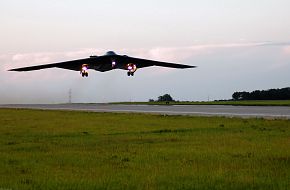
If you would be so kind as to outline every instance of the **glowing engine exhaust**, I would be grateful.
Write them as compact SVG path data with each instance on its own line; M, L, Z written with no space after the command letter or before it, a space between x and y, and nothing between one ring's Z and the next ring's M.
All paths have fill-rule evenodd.
M88 68L89 68L87 64L83 64L80 72L83 78L84 77L88 77L88 71L87 73Z
M135 64L127 64L127 66L128 74L127 72L128 76L134 76L134 72L138 69L137 68Z
M112 61L112 68L115 68L116 64L116 62L114 61Z

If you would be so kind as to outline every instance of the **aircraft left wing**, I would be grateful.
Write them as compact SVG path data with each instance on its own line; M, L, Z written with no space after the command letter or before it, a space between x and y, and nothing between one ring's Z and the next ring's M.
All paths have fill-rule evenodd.
M47 64L34 66L19 68L8 70L11 71L30 71L44 69L57 67L56 68L68 69L69 70L80 71L83 65L85 64L90 65L93 61L95 64L98 58L99 57L94 57L96 58L90 58L75 60L63 62L57 63Z

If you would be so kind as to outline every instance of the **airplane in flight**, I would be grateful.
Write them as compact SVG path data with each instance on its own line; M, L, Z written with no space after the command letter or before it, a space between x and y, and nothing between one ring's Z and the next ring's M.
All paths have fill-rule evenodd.
M109 71L115 69L120 69L127 70L127 76L133 76L137 69L146 67L155 66L175 68L183 69L188 68L195 68L196 66L185 65L172 63L163 62L151 60L136 58L125 55L119 55L112 51L108 51L105 55L101 56L91 56L88 58L69 61L62 62L58 63L47 64L34 66L19 68L8 70L11 71L30 71L51 68L55 68L53 67L59 68L77 71L79 71L82 77L88 77L88 70L91 69L98 71L103 72Z

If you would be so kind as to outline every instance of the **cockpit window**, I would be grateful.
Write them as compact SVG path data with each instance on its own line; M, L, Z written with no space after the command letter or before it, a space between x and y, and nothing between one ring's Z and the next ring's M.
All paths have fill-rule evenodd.
M105 54L111 56L111 55L115 55L117 54L113 51L109 51Z

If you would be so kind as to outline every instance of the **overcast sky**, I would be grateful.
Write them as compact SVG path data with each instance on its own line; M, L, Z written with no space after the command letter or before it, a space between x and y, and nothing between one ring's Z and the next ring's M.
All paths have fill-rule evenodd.
M201 100L230 99L233 92L237 91L289 87L290 83L290 0L148 0L144 1L128 0L117 1L107 0L0 0L0 103L59 103L68 102L69 89L72 89L72 102L146 101L151 98L155 99L160 95L168 93L178 100ZM195 69L182 70L154 67L141 69L136 72L134 77L128 77L125 70L116 70L103 73L91 70L89 78L82 78L78 72L59 69L51 69L22 73L6 71L11 68L56 62L87 57L91 55L101 55L110 50L123 54L139 57L199 66Z

